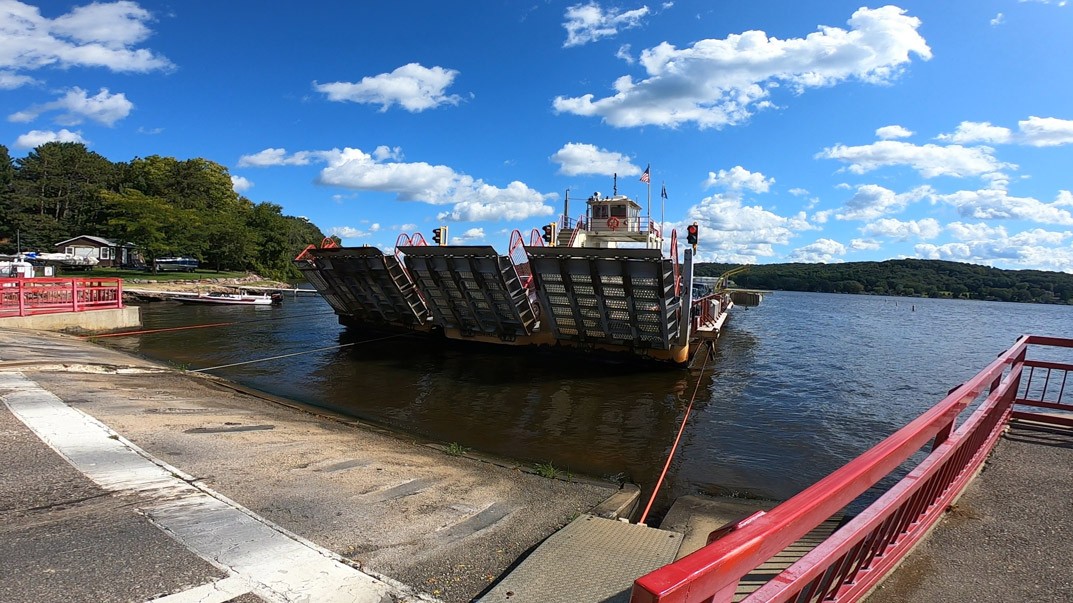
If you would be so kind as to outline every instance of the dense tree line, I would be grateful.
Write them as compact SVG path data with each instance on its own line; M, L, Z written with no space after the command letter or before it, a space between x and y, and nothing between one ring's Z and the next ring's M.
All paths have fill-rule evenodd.
M22 158L12 160L7 148L0 144L0 253L15 253L17 234L23 250L53 251L55 243L82 235L96 236L123 243L133 243L147 262L160 257L183 255L197 258L203 266L217 270L249 270L274 279L295 280L300 277L290 261L305 245L322 241L323 233L306 219L283 215L279 204L253 202L235 192L226 167L201 158L183 160L156 155L117 163L89 150L81 143L49 142L38 147Z
M936 297L1042 303L1073 303L1073 274L1032 270L1003 270L980 265L934 260L905 259L879 262L857 262L833 264L808 264L804 263L755 265L732 278L739 287L758 289L929 297ZM695 274L699 276L717 276L736 266L727 264L697 264Z

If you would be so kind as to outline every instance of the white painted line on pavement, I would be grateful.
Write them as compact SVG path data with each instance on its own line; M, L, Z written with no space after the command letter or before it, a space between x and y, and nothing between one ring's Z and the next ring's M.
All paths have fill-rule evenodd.
M19 372L0 372L0 397L11 411L46 443L88 477L107 490L140 495L146 500L140 507L155 525L210 563L249 584L249 590L266 600L283 603L313 602L380 603L384 601L436 601L386 577L370 575L346 564L341 557L276 525L210 489L193 483L193 478L145 452L92 417L72 407Z
M237 597L251 592L251 586L240 579L235 577L230 577L176 593L152 599L146 603L225 603Z

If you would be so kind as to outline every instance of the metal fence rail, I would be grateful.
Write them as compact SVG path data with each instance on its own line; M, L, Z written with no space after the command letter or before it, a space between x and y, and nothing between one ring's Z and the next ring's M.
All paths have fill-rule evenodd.
M55 313L122 308L122 278L0 278L0 317L16 317Z
M1049 414L1013 413L1014 404L1034 405L1049 409L1073 410L1073 406L1061 400L1067 389L1060 386L1073 364L1025 360L1030 345L1073 348L1073 340L1025 336L969 381L953 390L937 405L853 461L771 511L733 527L731 532L692 554L634 581L631 602L731 602L741 579L778 552L845 507L931 443L931 453L883 495L807 555L743 600L748 602L771 601L858 601L888 573L941 516L979 469L997 441L1011 416L1060 424L1066 419ZM980 405L959 424L960 413L976 401ZM1034 368L1036 383L1029 388L1027 378Z

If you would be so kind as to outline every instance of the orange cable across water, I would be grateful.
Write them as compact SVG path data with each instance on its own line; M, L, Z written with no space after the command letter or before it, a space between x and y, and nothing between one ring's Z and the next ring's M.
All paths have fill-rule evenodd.
M123 332L105 334L80 336L84 339L89 339L135 335L147 334L160 332L202 328L225 326L234 325L236 322L225 322L223 323L216 323L175 327Z
M694 391L686 410L681 424L676 437L659 478L654 488L651 496L637 524L643 525L662 485L664 479L675 454L682 435L689 419L692 407L697 395L703 374L711 354L711 348L710 345L706 347L706 355L699 373L698 373Z

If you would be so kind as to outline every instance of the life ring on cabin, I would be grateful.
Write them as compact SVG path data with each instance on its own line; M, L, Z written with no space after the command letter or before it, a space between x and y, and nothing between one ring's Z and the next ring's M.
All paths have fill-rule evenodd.
M618 218L614 217L610 217L607 221L607 225L612 231L617 230L620 224Z

